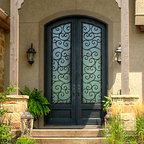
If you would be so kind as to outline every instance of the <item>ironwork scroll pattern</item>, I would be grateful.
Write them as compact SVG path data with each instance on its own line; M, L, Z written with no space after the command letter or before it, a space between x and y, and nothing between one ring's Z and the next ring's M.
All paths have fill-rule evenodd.
M71 46L71 24L63 24L53 29L52 34L52 49L53 53L52 64L53 68L52 73L52 103L71 103L70 90L70 64Z
M96 103L101 102L101 40L101 28L95 26L90 24L83 23L83 39L82 37L83 48L82 52L83 54L83 95L82 102L85 103Z

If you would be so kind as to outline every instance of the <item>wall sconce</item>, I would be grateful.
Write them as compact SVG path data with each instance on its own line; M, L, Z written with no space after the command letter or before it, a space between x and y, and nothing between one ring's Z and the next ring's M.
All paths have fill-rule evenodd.
M32 65L34 62L34 57L36 53L35 49L33 48L33 44L31 44L31 46L27 51L27 55L28 63Z
M121 45L120 43L118 47L115 51L116 57L118 63L120 64L121 62Z

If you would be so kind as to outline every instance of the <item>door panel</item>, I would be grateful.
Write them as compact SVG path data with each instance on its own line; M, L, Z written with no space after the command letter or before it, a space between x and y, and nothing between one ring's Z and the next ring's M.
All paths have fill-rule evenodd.
M53 53L52 58L52 68L53 66L52 73L52 77L53 75L52 82L52 102L53 104L60 103L71 103L71 85L70 81L71 77L70 73L71 69L70 65L71 59L70 54L71 56L71 24L64 24L52 29L52 49Z
M102 101L103 97L107 94L107 68L106 29L106 25L98 21L88 18L81 16L72 16L74 17L64 18L45 25L45 95L48 99L51 104L50 106L51 110L51 114L45 118L45 125L97 125L101 124L103 117L102 105Z
M83 34L82 43L83 48L82 46L83 56L82 54L83 60L83 64L82 62L83 68L83 81L82 85L83 87L82 92L83 90L83 95L82 102L86 104L101 102L101 30L100 28L90 24L84 23L82 25Z
M75 87L72 87L73 83L75 83L74 79L72 79L73 76L72 69L74 70L72 62L72 53L73 49L72 40L72 36L73 34L71 30L73 29L73 21L74 20L71 19L67 20L60 20L56 22L49 24L45 26L45 71L45 85L45 95L49 101L50 103L50 107L51 111L50 115L44 117L45 121L45 125L68 125L75 124L75 114L74 97L72 92L74 88Z

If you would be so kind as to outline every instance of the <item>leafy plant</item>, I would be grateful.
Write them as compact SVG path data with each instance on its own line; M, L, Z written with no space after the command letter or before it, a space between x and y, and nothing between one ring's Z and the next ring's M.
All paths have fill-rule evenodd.
M28 111L32 114L35 119L39 118L37 117L43 117L41 116L49 114L50 110L48 106L49 104L48 100L44 97L42 96L41 95L43 91L40 90L39 92L38 90L34 88L33 91L29 91L31 90L27 87L24 87L26 88L22 91L21 92L22 95L27 95L29 96L28 105Z
M103 106L103 110L105 111L109 110L112 104L112 100L111 95L109 96L105 96L105 100L103 101L104 105Z
M106 138L106 142L110 144L125 144L127 137L127 135L125 131L121 125L121 119L119 115L113 115L109 120L109 122L107 128L106 127L105 132L104 134Z
M6 143L11 141L12 137L11 127L5 124L0 124L0 144L6 144Z
M136 121L136 134L139 142L144 143L144 115L142 116L137 116Z
M1 118L3 114L4 115L6 112L7 114L7 110L4 110L3 107L3 103L4 103L9 100L6 96L10 94L11 93L15 92L17 88L14 87L14 85L10 85L12 86L7 87L6 91L0 93L0 116Z
M18 139L16 142L16 144L36 144L36 140L32 139L31 139L28 137L24 136L19 138Z
M123 127L121 120L121 116L120 115L123 111L123 105L118 103L116 105L112 104L111 107L111 116L107 123L107 128L106 126L105 132L106 142L112 144L118 143L123 144L127 143L130 144L143 144L144 142L144 104L138 103L137 102L134 106L135 111L134 111L136 118L136 123L135 128L134 130L130 132L125 130Z
M136 138L138 143L144 143L144 112L140 114L137 114L136 117L136 133L135 131Z
M9 126L5 124L4 125L2 121L0 121L0 144L7 144L5 143L11 142L12 138L11 126ZM7 101L9 100L6 96L10 94L11 93L16 92L14 91L18 88L16 88L12 85L9 87L8 87L6 91L0 93L0 118L5 114L7 113L8 109L4 110L6 109L3 109L3 104Z

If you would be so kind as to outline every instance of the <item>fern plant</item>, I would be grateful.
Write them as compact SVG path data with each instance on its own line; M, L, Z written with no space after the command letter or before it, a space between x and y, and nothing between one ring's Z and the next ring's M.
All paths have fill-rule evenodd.
M104 103L103 106L103 110L105 111L109 111L110 108L112 104L112 100L111 96L105 96L105 100L102 102Z
M49 114L50 110L48 106L50 104L46 98L40 95L44 92L42 90L38 91L38 90L34 88L31 92L30 89L27 87L25 87L23 91L20 91L22 95L27 95L29 96L28 105L28 111L32 114L35 119L39 119L37 118L44 116L42 115L46 115Z

